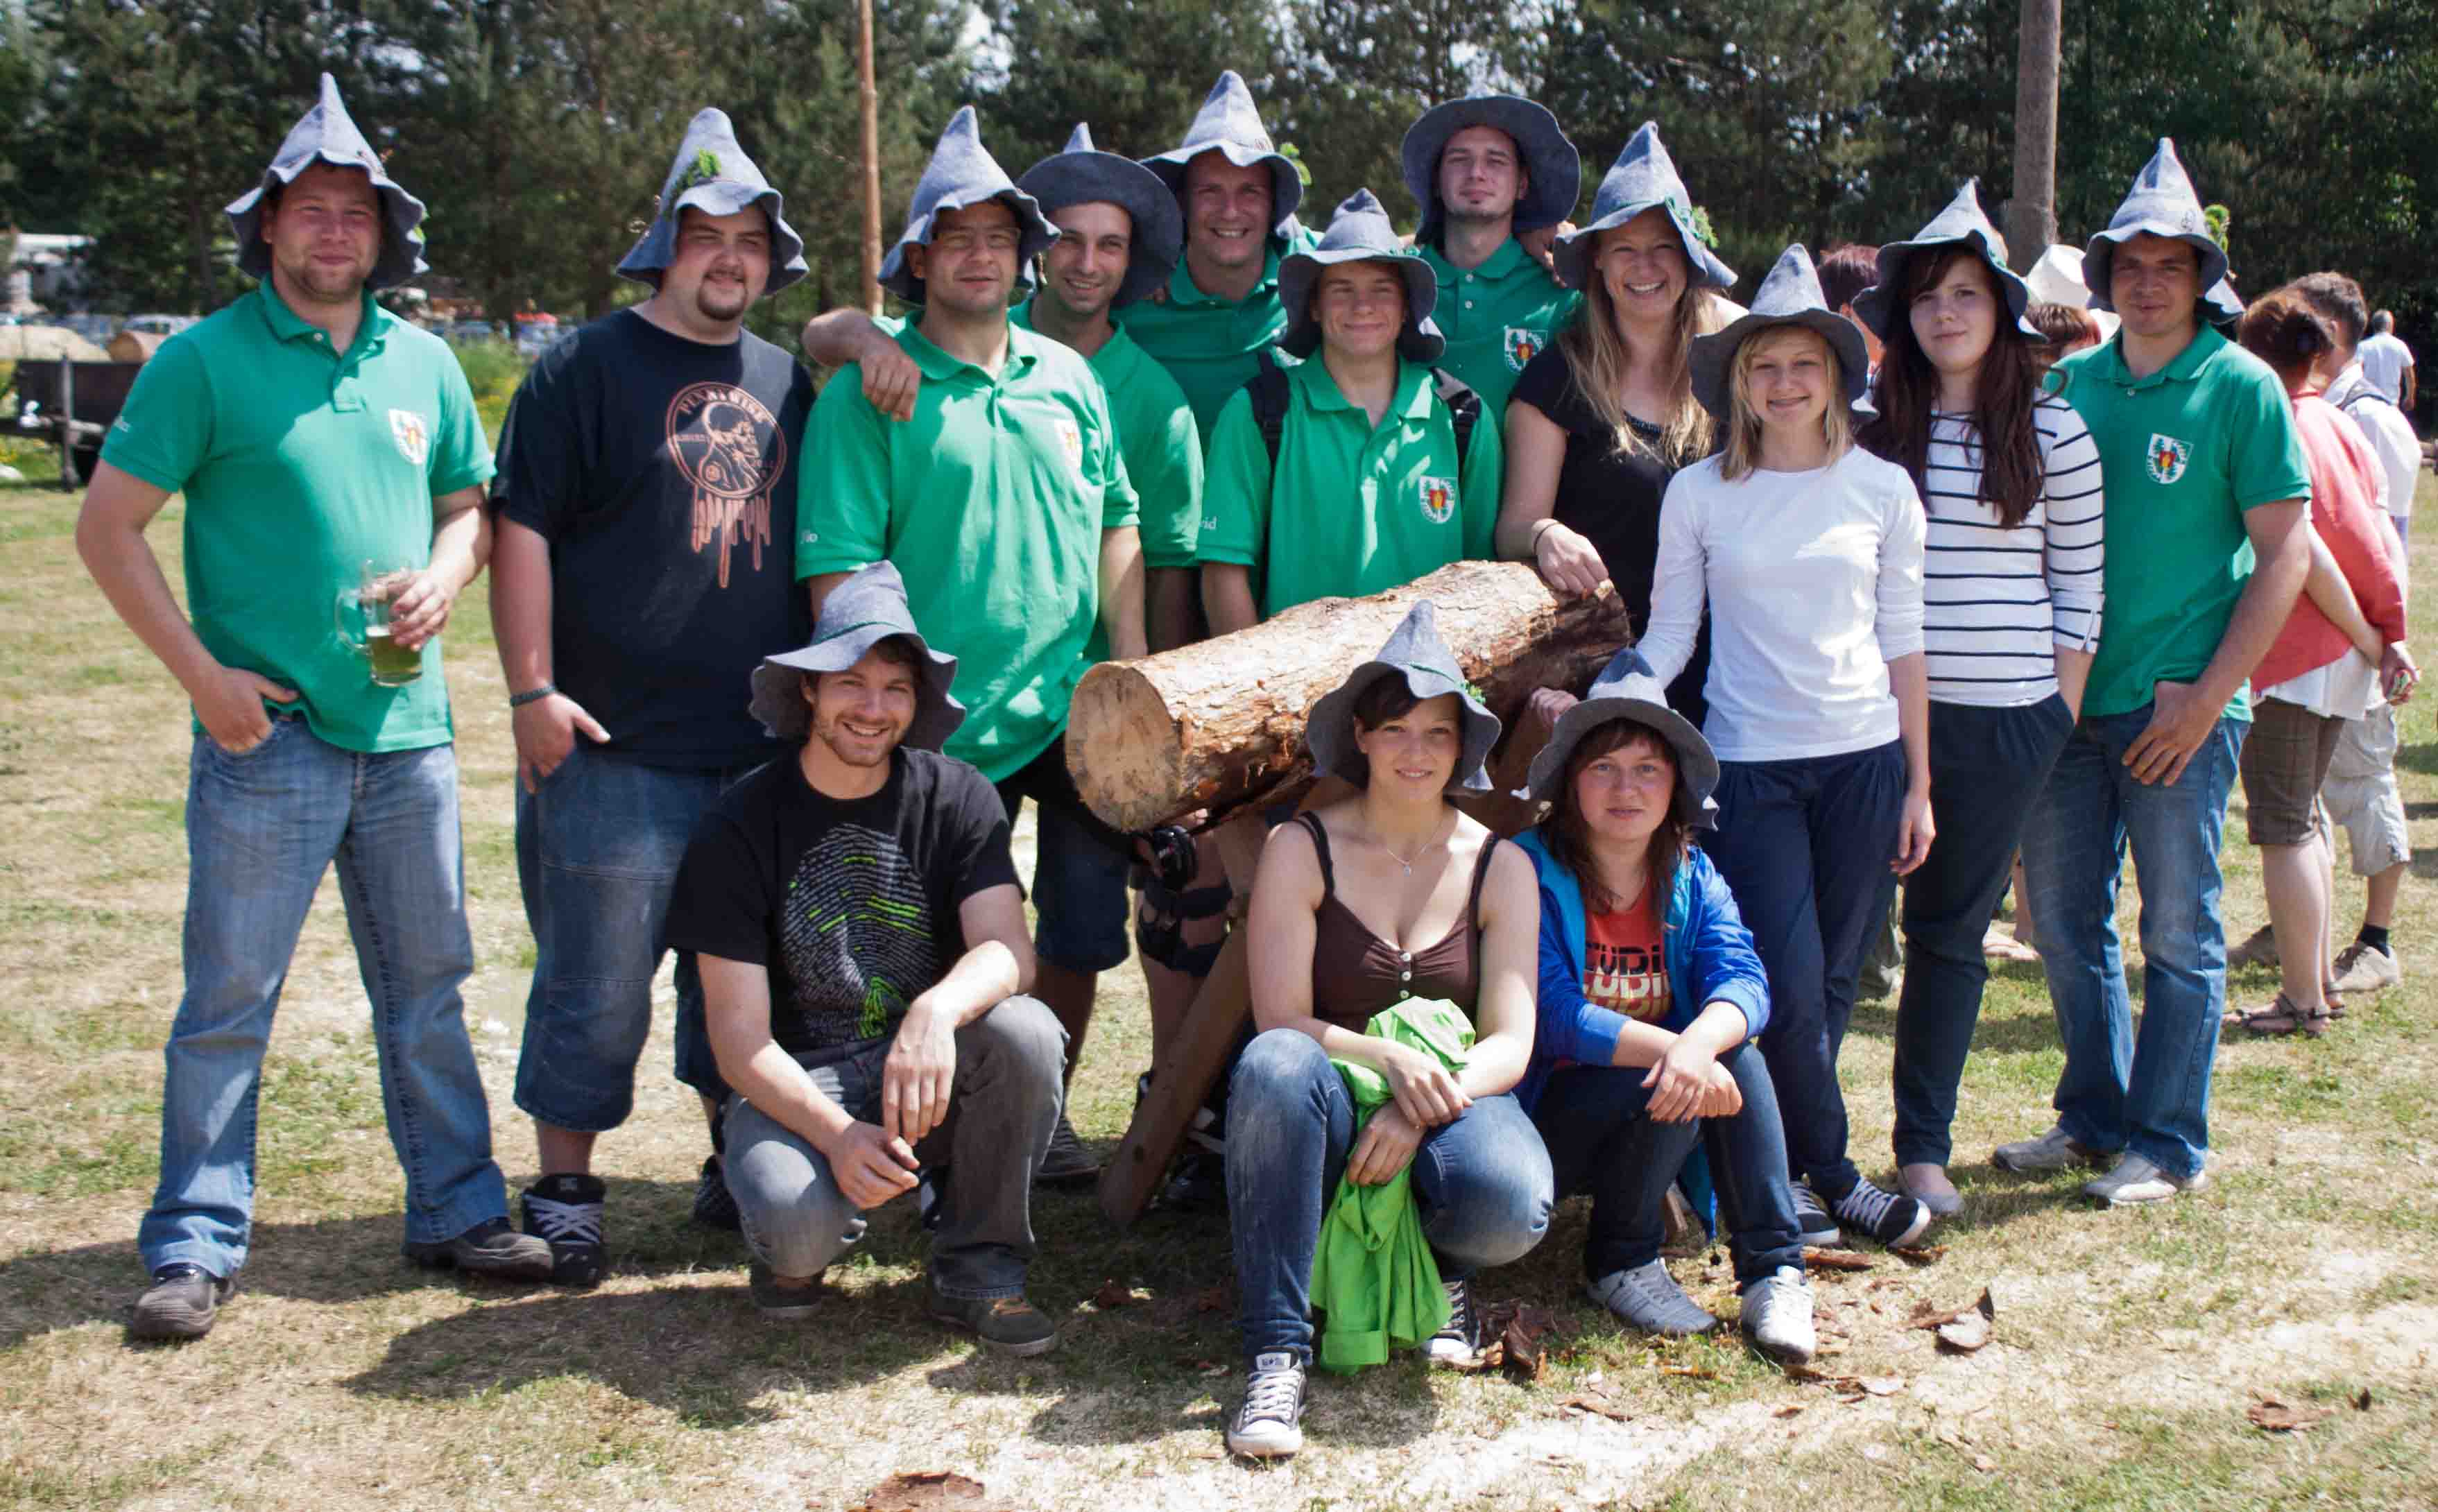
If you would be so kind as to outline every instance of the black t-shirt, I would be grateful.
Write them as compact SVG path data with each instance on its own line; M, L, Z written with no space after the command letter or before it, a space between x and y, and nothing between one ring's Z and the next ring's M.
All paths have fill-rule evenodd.
M976 767L934 752L899 748L883 789L862 800L837 800L813 790L795 756L775 760L731 785L698 825L681 864L664 930L663 946L762 964L769 973L771 1036L789 1053L832 1060L853 1046L892 1032L912 999L937 983L967 948L957 909L965 899L990 887L1016 884L1008 818L996 791Z
M814 390L804 368L783 351L748 332L733 345L703 345L668 333L628 309L589 323L547 350L517 391L502 435L492 500L505 519L536 531L552 544L554 682L610 732L605 752L664 765L722 766L767 760L780 749L748 712L751 672L767 654L802 647L809 639L809 609L793 573L798 453Z
M1643 451L1618 452L1613 433L1578 389L1565 352L1554 342L1528 363L1510 395L1510 403L1528 403L1566 433L1566 444L1551 512L1555 520L1584 536L1595 549L1629 614L1634 636L1641 637L1649 622L1663 499L1676 468ZM1706 612L1690 659L1669 690L1670 705L1699 725L1706 708L1703 693L1710 655ZM1641 440L1656 444L1662 429L1628 414L1628 422Z

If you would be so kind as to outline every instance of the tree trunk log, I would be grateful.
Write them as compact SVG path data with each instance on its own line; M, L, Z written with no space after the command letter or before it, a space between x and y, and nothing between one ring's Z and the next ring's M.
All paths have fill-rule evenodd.
M1631 637L1623 607L1606 583L1592 598L1560 602L1525 563L1457 563L1408 585L1369 598L1316 600L1246 630L1148 658L1096 665L1081 680L1072 700L1068 747L1070 769L1084 800L1104 821L1127 833L1148 830L1202 809L1216 822L1247 805L1296 797L1314 776L1302 738L1310 707L1376 652L1416 601L1432 599L1442 637L1492 712L1511 730L1530 693L1546 685L1579 692Z

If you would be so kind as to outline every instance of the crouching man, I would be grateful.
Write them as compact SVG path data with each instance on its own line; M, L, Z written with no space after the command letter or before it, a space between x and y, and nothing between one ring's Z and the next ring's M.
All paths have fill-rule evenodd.
M1025 992L1035 972L1001 802L979 769L937 752L965 712L949 694L956 659L931 651L915 629L897 568L882 561L853 573L826 597L807 648L769 658L753 673L751 712L798 753L757 769L728 789L698 828L680 867L665 944L698 954L712 1051L732 1095L723 1110L728 1177L752 1253L751 1298L767 1315L797 1318L814 1310L822 1272L862 1235L865 1214L928 1183L938 1206L926 1304L933 1316L1012 1354L1037 1355L1054 1346L1055 1327L1022 1295L1034 1243L1028 1211L1032 1182L1061 1111L1064 1036L1053 1015Z

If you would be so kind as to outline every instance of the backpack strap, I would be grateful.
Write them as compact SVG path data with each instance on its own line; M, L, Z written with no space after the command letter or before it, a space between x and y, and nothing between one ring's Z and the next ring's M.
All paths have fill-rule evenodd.
M1434 368L1432 372L1436 395L1450 412L1459 471L1464 466L1472 433L1482 413L1483 406L1478 393L1443 369Z
M1264 346L1256 353L1257 373L1246 386L1253 416L1264 442L1274 477L1281 450L1283 430L1290 398L1286 371L1274 360L1270 347Z

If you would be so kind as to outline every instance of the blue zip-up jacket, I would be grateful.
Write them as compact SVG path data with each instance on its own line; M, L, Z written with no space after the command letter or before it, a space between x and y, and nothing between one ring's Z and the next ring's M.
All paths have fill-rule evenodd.
M1551 1073L1564 1064L1610 1065L1627 1016L1587 1001L1581 990L1587 931L1581 884L1552 854L1538 826L1517 839L1537 869L1541 905L1536 1031L1530 1062L1514 1094L1527 1113L1532 1111ZM1681 1032L1709 1002L1734 1003L1746 1018L1748 1040L1760 1034L1769 1017L1769 993L1764 970L1727 885L1705 853L1696 847L1675 870L1662 931L1672 1008L1661 1027Z

